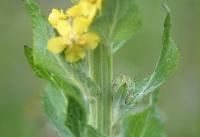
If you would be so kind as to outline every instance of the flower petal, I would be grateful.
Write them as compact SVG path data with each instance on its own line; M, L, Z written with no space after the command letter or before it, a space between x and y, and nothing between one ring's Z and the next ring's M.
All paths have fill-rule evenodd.
M68 36L69 34L72 30L71 26L70 26L69 22L68 22L64 20L60 21L59 21L56 27L56 29L61 36Z
M93 19L97 12L97 9L94 5L87 1L81 1L80 3L82 8L82 12L83 16L90 20L91 23Z
M80 0L83 1L87 1L93 4L93 6L94 6L99 10L101 10L102 6L102 0Z
M75 5L67 10L66 13L67 15L71 17L80 16L82 15L82 8L80 4L76 4L78 5Z
M68 62L72 63L80 60L84 58L85 56L85 52L83 48L82 48L78 45L74 45L70 47L65 51L65 57Z
M68 9L66 13L67 13L68 16L75 17L79 17L84 16L84 17L89 19L92 20L94 16L95 16L97 11L95 6L92 4L90 3L92 2L87 1L83 0L85 1L81 1L76 5Z
M78 44L81 44L83 48L90 49L95 49L98 45L100 41L100 38L96 33L92 32L87 32L89 33L85 33L85 34L81 36L79 41L80 43Z
M61 37L55 37L51 38L48 42L48 50L53 53L58 54L62 52L63 52L63 51L67 46L65 43L63 38Z
M53 27L56 27L57 25L60 20L64 20L68 18L67 17L63 12L61 9L61 11L57 9L53 9L48 18L48 20Z
M74 18L73 22L72 26L73 24L72 28L73 26L73 31L77 34L81 34L87 31L87 30L89 26L89 22L90 24L89 20L83 17L77 17L75 18Z

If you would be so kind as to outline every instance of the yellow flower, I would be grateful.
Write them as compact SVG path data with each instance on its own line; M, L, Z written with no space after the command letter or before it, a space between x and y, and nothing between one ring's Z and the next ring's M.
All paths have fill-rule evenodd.
M48 50L53 53L55 54L59 54L63 52L64 52L66 60L71 63L79 60L84 58L86 53L85 54L86 50L91 49L91 50L96 48L99 44L100 43L100 39L98 35L94 32L88 32L88 29L94 18L97 12L97 10L101 8L101 1L103 0L80 0L80 2L76 5L71 8L64 14L62 10L60 11L56 9L53 9L51 14L50 14L48 19L50 23L57 31L59 36L54 37L49 40L48 43Z
M62 20L57 23L56 29L58 32L60 36L51 38L48 42L48 50L53 53L56 54L58 54L64 51L65 49L65 57L68 62L74 62L84 58L85 56L85 49L95 49L98 45L100 41L100 39L98 35L96 33L92 32L87 32L88 26L88 20L82 17L75 17L71 22Z
M77 35L77 38L75 39L69 39L69 37L55 37L50 39L48 43L48 50L55 54L58 54L64 51L65 49L65 57L67 61L72 63L73 62L77 61L84 58L85 56L85 50L88 49L95 49L98 45L100 41L100 39L98 35L96 33L92 32L88 32L81 35Z
M50 15L49 16L48 20L53 27L56 27L58 23L60 20L64 20L68 18L67 17L62 10L60 11L57 9L53 9Z

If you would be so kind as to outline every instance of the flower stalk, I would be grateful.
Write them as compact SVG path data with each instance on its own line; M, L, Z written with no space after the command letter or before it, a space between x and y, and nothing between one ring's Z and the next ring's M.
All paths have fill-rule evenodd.
M113 60L112 49L112 45L105 44L101 44L94 52L95 53L91 53L93 57L92 60L93 60L92 64L93 68L92 69L93 75L92 75L95 82L99 85L102 92L101 93L97 98L97 128L103 133L109 137L113 136L112 135L112 129L111 125L112 117L112 88L113 70Z

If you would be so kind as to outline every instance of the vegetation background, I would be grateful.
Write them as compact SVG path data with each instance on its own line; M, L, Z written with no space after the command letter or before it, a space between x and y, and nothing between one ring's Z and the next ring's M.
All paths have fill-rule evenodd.
M166 121L166 131L169 137L200 137L200 70L200 0L138 0L138 4L141 10L143 17L143 27L122 49L115 54L115 61L114 66L115 70L115 74L123 73L129 75L135 79L139 79L148 75L153 69L156 63L161 47L161 43L163 24L165 13L161 6L163 2L167 3L172 11L173 23L173 37L181 52L181 61L177 71L170 80L170 81L161 88L161 95L159 103L160 108ZM0 137L56 137L56 136L50 125L45 120L42 110L41 97L45 82L39 79L34 76L30 67L27 62L23 52L23 45L32 45L32 40L31 23L22 2L19 0L0 0ZM66 0L36 0L40 3L46 14L50 12L52 8L62 8L64 9L70 6Z

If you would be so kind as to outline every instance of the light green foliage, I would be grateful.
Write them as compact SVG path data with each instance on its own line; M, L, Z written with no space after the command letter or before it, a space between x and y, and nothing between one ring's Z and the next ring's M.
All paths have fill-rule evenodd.
M54 125L54 126L61 137L75 137L71 131L66 127L64 122L66 118L67 113L68 113L66 109L67 107L67 100L63 94L64 94L61 89L60 91L57 87L56 89L52 84L49 84L47 87L43 97L45 113L47 117Z
M175 69L179 59L179 53L170 35L171 20L169 11L167 9L167 16L165 20L164 28L163 41L162 39L163 46L159 60L155 69L152 74L143 80L139 81L132 81L131 78L122 75L114 80L111 91L110 90L111 84L101 80L105 79L112 80L112 74L108 74L107 70L112 73L112 64L105 64L108 63L112 63L112 55L116 51L129 39L130 39L141 26L141 17L138 8L135 4L135 0L105 0L103 4L103 8L99 16L95 20L92 26L93 30L99 33L101 37L102 46L112 46L111 55L106 53L111 51L101 47L99 54L94 57L94 61L98 60L101 62L92 62L95 64L88 64L88 60L86 60L71 64L65 61L62 55L55 55L47 51L47 42L51 37L56 35L41 12L39 6L32 0L24 0L28 12L32 19L33 31L33 49L29 48L25 45L25 53L28 60L32 67L35 74L40 77L46 79L49 83L44 93L43 100L44 108L46 117L53 125L61 137L146 137L163 137L163 122L158 113L156 106L157 95L154 94L156 90L164 83ZM135 114L137 104L142 103L144 97L149 97L151 94L150 105L140 112ZM90 75L90 67L94 65L96 67L99 75L95 77ZM103 55L102 58L95 58L99 55ZM105 93L102 89L106 89L109 93ZM108 113L112 117L105 117ZM94 81L96 77L101 79ZM103 133L103 131L108 131L108 133ZM99 125L99 119L102 120ZM102 101L107 101L109 104ZM109 107L105 105L110 105ZM106 129L107 127L111 129Z
M170 35L171 21L171 19L169 11L167 11L167 16L165 20L164 27L164 31L163 38L162 42L163 46L159 60L157 65L153 73L147 78L141 81L136 82L136 87L134 99L134 102L138 102L139 101L145 96L152 92L165 82L171 74L176 68L179 61L179 52L177 48Z
M148 95L153 92L162 84L167 80L170 75L175 69L177 65L179 58L179 53L170 35L170 31L171 23L170 15L168 12L166 17L164 27L163 42L163 46L159 60L155 70L154 71L149 77L144 79L144 80L133 82L131 82L129 78L125 77L125 76L117 78L114 83L114 91L118 93L115 95L121 94L118 100L122 98L123 96L123 101L120 101L121 105L120 104L119 106L117 101L113 102L118 105L118 106L113 109L117 111L119 111L118 115L113 118L115 118L114 123L114 129L117 128L123 119L125 117L132 114L136 105L142 101L142 99ZM144 120L142 115L149 113L152 115L151 112L156 110L151 110L145 111L137 116L133 118L134 120L142 116L141 120ZM154 128L152 128L151 131L153 135L151 136L156 137L158 136L161 137L161 135L156 135L158 129ZM125 102L125 99L128 97L129 102ZM135 132L135 128L132 129L134 129L133 133L137 132L137 129ZM148 135L144 136L144 135L141 137L148 137ZM139 136L135 134L131 136ZM132 87L131 88L130 83L132 83ZM130 89L132 89L131 93L130 94ZM152 130L154 129L155 131Z
M141 26L142 23L138 8L135 3L135 0L105 0L103 3L103 8L100 17L97 17L96 22L93 23L94 30L98 32L101 36L104 39L105 43L111 44L113 47L113 52L117 51L126 41L132 37Z
M122 136L125 137L166 137L166 136L163 131L164 131L164 123L162 119L157 110L156 106L159 90L157 90L151 95L150 99L151 99L149 106L142 111L137 113L133 115L130 115L128 116L124 119L122 128L120 133L120 137Z
M80 134L78 133L84 132L87 119L87 113L86 111L88 108L87 104L83 98L78 91L78 89L69 84L64 82L60 79L59 78L54 76L45 70L35 65L33 61L32 51L29 47L25 47L25 53L29 62L32 66L33 70L38 76L46 79L50 81L51 83L47 88L44 97L44 107L46 114L47 118L52 122L54 126L57 130L61 137L66 137L63 135L69 134L71 133L67 130L71 129L71 131L75 131L72 133L76 134ZM69 107L74 105L75 103L76 105L76 113L74 113L74 111L73 107ZM64 122L68 119L72 120L74 121L70 121L71 126L70 124L69 126L67 122L66 123ZM67 96L68 100L65 100ZM66 105L66 102L68 102L68 105ZM75 119L71 119L72 116ZM65 128L68 126L69 128L70 129Z
M150 106L150 107L141 112L134 115L129 116L126 118L124 120L122 131L120 136L123 137L165 137L165 135L163 133L163 122L156 109L154 106Z

